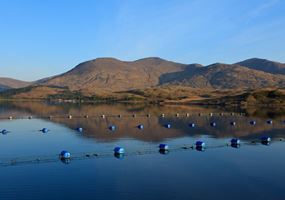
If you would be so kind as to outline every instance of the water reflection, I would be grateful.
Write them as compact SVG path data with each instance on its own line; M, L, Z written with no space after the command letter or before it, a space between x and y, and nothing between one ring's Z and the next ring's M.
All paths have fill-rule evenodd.
M250 113L257 113L262 115L241 115L240 111L236 113L215 108L211 108L192 106L152 106L141 104L123 105L125 104L114 104L110 105L102 104L62 104L38 102L1 102L0 118L5 119L9 116L30 118L40 117L55 123L58 123L71 129L81 137L93 138L97 140L106 142L117 140L121 138L132 138L138 140L150 142L158 142L170 138L176 138L188 136L195 137L202 135L208 135L212 137L221 138L233 137L245 139L257 138L261 135L268 135L272 137L284 137L283 111L274 115L271 110L268 115L263 114L267 111L250 110ZM252 121L256 122L254 126L250 125ZM269 117L275 120L268 120Z

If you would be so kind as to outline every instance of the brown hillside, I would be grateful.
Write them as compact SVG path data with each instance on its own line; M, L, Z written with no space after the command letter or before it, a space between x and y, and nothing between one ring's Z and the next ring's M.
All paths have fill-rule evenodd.
M46 81L44 84L50 85L65 86L72 90L88 90L89 92L102 91L120 91L125 90L140 89L144 88L158 85L159 81L159 78L162 74L167 73L179 71L184 71L185 65L168 61L158 58L147 58L139 60L132 62L126 62L111 58L100 58L94 60L88 61L80 64L70 71Z

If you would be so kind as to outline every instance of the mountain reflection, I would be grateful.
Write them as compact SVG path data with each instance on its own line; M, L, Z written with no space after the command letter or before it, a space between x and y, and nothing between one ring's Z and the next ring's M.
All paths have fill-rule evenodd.
M156 142L171 138L185 137L186 136L197 137L201 135L207 135L218 138L237 137L244 139L249 139L258 137L264 134L270 135L273 137L282 137L285 135L284 131L285 125L283 122L283 113L274 112L272 109L259 111L258 109L254 110L252 107L250 111L242 110L248 115L241 115L239 110L232 115L230 110L222 110L218 108L211 108L192 106L175 106L152 106L140 104L63 104L36 102L2 102L0 105L0 117L7 120L9 115L15 118L27 118L28 116L39 117L65 126L74 130L78 127L82 127L84 130L79 136L91 138L105 142L112 141L122 138L131 138L144 141L152 142ZM267 124L266 121L269 117L274 118L273 125ZM107 128L111 125L116 125L116 131L111 131ZM256 122L255 126L248 124L253 118ZM140 123L144 125L143 131L137 128ZM168 123L171 124L171 128L167 129L163 126ZM210 126L210 122L216 122L217 126L215 127ZM189 127L189 123L195 123L195 128ZM235 126L229 125L233 121L237 122ZM164 118L160 116L162 113L166 114ZM251 115L256 113L261 113L261 115ZM186 113L189 113L189 117L186 117ZM211 117L209 113L215 113ZM72 119L67 118L71 114ZM105 114L105 118L99 117ZM175 116L179 112L179 117ZM132 117L134 113L137 117ZM146 117L148 113L151 117ZM122 115L121 119L117 115Z

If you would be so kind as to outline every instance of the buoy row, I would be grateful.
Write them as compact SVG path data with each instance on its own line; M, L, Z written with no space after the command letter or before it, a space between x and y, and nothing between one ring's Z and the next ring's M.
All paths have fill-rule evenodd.
M206 148L206 143L203 141L198 140L198 141L195 142L195 146L196 150L200 151L204 151ZM158 149L159 147L159 152L165 154L170 150L170 148L168 144L162 143L163 144L159 144ZM230 144L231 146L236 148L240 146L241 144L240 140L237 138L233 138L230 140ZM113 149L115 155L120 155L125 154L125 149L122 147L118 146ZM60 159L70 159L71 157L71 153L65 150L63 150L60 154ZM267 136L264 136L260 138L260 142L263 144L264 144L268 145L271 140L271 138Z
M112 131L115 131L117 129L115 125L110 125L108 129ZM50 131L50 130L46 129L48 128L44 128L40 130L38 130L44 133L46 133ZM171 128L171 124L170 123L166 123L168 124L162 125L166 128L169 129ZM136 127L141 130L145 129L144 128L144 125L142 124L140 124ZM194 123L188 123L189 127L194 128L196 127L196 124ZM75 130L79 132L83 132L83 128L81 127L77 127ZM210 122L210 126L215 127L217 126L217 123L215 122ZM253 120L249 122L249 124L254 126L255 124L256 126L256 121ZM8 131L4 129L5 130L0 131L0 133L5 134L6 134L10 131ZM267 120L267 124L273 125L273 121L271 120ZM236 126L236 122L231 120L230 125L235 126ZM284 122L285 124L285 121Z
M126 153L125 148L118 146L113 149L113 153L109 152L110 153L90 153L92 152L84 153L77 153L73 155L68 151L64 150L59 153L59 158L63 163L68 164L73 160L81 160L87 158L101 158L105 157L114 156L119 159L123 159L125 155L130 156L150 154L158 152L154 150L143 150L131 152ZM30 164L37 163L37 164L49 162L55 162L59 159L53 156L51 157L46 156L42 158L38 156L34 158L28 157L30 158L18 158L7 160L0 160L0 167L11 166L23 164ZM198 151L205 151L206 147L206 142L199 140L192 145L173 146L172 148L167 144L163 143L158 146L159 153L164 154L168 154L171 150L171 152L175 152L190 149L194 149ZM207 146L207 149L218 148L227 147L225 146L230 146L234 148L239 148L241 145L241 141L237 138L232 138L227 144L214 146ZM267 136L261 136L259 142L263 145L267 145L271 142L271 138ZM250 142L244 142L243 145L251 145L259 141L252 141ZM285 141L283 137L275 141Z
M42 118L50 118L48 119L57 118L62 118L67 117L68 119L79 118L83 116L75 116L71 115L63 116L55 116L49 115L51 116L43 117L39 117ZM222 113L209 113L208 115L211 116L217 115L221 116L223 116L226 114ZM179 114L181 113L175 113L174 115L175 117L179 117L183 115ZM165 113L161 113L160 116L160 117L164 118L166 116ZM149 113L145 115L139 115L142 116L151 117L151 114ZM190 116L190 113L186 113L182 116L188 117ZM120 118L124 117L123 116L122 114L117 114L119 115L115 115L116 116ZM206 115L208 114L198 113L198 116L200 116ZM137 114L132 114L131 116L134 118L138 116ZM105 116L104 114L99 117L103 118L103 119L107 117L106 115ZM9 116L8 119L13 120L14 118L13 116ZM82 117L86 118L89 118L89 115L85 115ZM234 116L235 114L236 113L231 113L228 115ZM29 116L26 118L31 119L33 118L33 116ZM239 113L239 115L243 116L245 114L243 113ZM115 116L113 115L109 115L108 117L113 117ZM24 117L18 117L22 119ZM126 117L130 115L125 115ZM167 115L170 116L172 115ZM92 116L95 117L97 116ZM5 119L7 119L6 117ZM194 114L193 115L194 117Z

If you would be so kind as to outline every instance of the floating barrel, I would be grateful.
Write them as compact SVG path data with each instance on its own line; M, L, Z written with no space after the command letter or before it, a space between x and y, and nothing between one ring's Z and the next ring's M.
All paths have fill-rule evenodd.
M212 127L216 127L216 123L215 122L211 122L210 124Z
M147 117L150 117L152 115L148 114L147 113Z
M71 157L71 155L68 151L64 150L60 153L60 158L63 159L70 159Z
M165 124L164 127L169 129L170 127L171 129L171 124Z
M169 146L166 144L160 144L159 146L159 150L164 151L168 151L169 150Z
M102 117L104 120L105 116L106 115L101 115L101 119Z
M201 141L198 141L195 143L196 147L201 147L205 148L205 142Z
M40 130L41 132L46 133L49 131L47 128L44 128Z
M83 132L83 128L81 127L79 127L75 129L79 132Z
M111 131L115 131L116 130L116 126L115 125L111 125L110 127L109 125L109 128Z
M195 123L190 123L189 126L190 127L194 128L195 127Z
M72 115L69 115L68 118L71 119L72 119Z
M85 115L85 118L89 118L89 116L87 115Z
M175 116L178 117L179 117L179 113L176 113Z
M125 152L124 148L120 147L115 147L114 149L114 153L117 154L124 154Z
M251 125L256 125L256 121L253 120L251 121L250 122Z
M267 124L271 124L269 125L273 124L273 121L272 120L267 120Z
M120 118L123 116L120 114L117 116Z
M160 115L163 119L165 116L165 114L163 113Z
M188 113L186 113L186 117L189 117L191 115Z
M237 122L233 121L229 123L233 126L237 125L236 124L236 123Z
M10 115L8 119L11 120L14 118L11 116Z
M210 116L213 116L213 113L209 113Z
M144 125L142 124L141 124L137 126L139 130L140 128L140 130L144 129Z
M231 145L233 146L240 145L240 140L236 138L232 138L234 139L231 139Z

